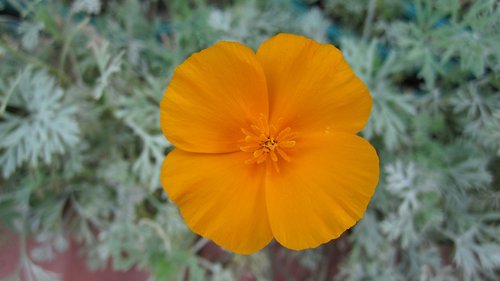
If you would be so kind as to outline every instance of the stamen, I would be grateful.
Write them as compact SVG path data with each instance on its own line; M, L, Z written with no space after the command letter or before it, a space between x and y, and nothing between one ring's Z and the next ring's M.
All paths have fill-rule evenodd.
M282 149L278 148L277 151L278 153L285 161L290 162L291 160L290 158Z
M278 124L268 124L264 115L260 115L259 118L256 118L254 123L249 126L250 130L243 128L241 130L244 135L240 149L244 152L252 153L251 157L244 162L247 164L251 164L255 163L260 164L266 162L269 158L272 165L277 172L281 171L279 168L280 158L290 163L291 159L287 152L296 145L295 139L298 135L292 131L291 127L287 127L281 130L279 129L284 119L279 119Z
M253 155L255 158L259 158L264 152L264 151L263 149L259 149L259 150L254 151Z
M247 129L241 128L241 130L243 133L244 134L248 137L251 137L253 134L246 130Z
M267 158L268 154L266 153L261 154L257 159L257 162L258 164L263 163L266 159L267 161Z
M278 164L278 162L272 162L273 166L275 169L278 174L280 171Z
M295 146L296 142L294 141L282 141L281 143L280 141L280 146L286 148L290 148Z
M290 127L287 127L278 134L277 139L282 139L286 137L290 133L291 129Z
M251 125L251 127L254 131L255 133L259 134L263 133L263 132L262 128L259 127L255 125Z
M254 145L249 145L247 146L241 146L240 149L241 150L245 152L250 152L255 151L255 149L259 148L258 146Z

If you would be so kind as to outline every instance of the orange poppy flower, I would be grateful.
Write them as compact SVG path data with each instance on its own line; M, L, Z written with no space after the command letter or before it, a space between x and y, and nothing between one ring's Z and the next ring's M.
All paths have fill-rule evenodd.
M367 141L356 135L365 125L370 115L372 100L366 87L348 66L339 50L332 45L319 43L301 36L286 34L280 34L264 42L256 53L244 45L234 42L220 42L190 57L177 67L161 103L160 114L163 133L176 148L164 159L161 175L163 187L173 202L177 204L186 223L193 231L236 253L249 254L257 251L265 246L274 238L285 247L296 250L314 247L338 237L357 222L363 215L377 184L379 175L379 161L375 150Z

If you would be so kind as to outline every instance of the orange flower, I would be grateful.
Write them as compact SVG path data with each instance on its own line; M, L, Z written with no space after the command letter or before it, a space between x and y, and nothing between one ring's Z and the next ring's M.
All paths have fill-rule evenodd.
M319 43L301 36L286 34L280 34L263 43L256 53L244 45L234 42L220 42L191 56L176 69L161 104L161 126L164 134L176 148L168 154L163 164L161 178L165 190L173 202L177 204L186 223L195 232L236 253L249 254L257 251L265 246L274 238L285 247L296 250L314 247L338 237L357 222L363 215L377 184L379 175L378 157L373 147L365 140L356 135L366 124L371 110L372 100L365 85L359 80L334 46Z

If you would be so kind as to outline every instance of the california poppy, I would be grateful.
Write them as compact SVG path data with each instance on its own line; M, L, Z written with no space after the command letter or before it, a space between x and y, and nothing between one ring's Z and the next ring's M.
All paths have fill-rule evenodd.
M220 42L191 56L177 67L166 91L160 107L161 127L165 135L176 148L166 156L162 166L161 179L164 189L172 201L177 204L186 223L193 231L236 253L248 254L258 251L274 238L285 247L296 250L314 247L338 237L357 222L363 215L377 184L379 175L379 161L375 150L367 141L356 135L365 125L370 115L372 103L368 90L344 60L340 51L332 45L319 43L301 36L280 33L264 42L256 52L238 42Z

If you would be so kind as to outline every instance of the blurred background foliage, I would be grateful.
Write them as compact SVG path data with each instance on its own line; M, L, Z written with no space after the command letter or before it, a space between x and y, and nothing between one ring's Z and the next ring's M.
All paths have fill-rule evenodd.
M308 280L407 280L438 281L467 280L500 280L500 4L494 0L326 0L292 1L116 0L0 0L0 224L19 234L21 253L18 272L28 272L37 280L53 280L58 277L37 265L36 261L52 259L68 247L70 237L81 243L91 268L104 267L109 259L116 270L126 270L135 265L151 272L154 280L183 280L189 270L189 280L236 280L242 270L249 270L259 280L273 280L276 272L273 245L253 256L230 255L222 261L205 259L198 251L206 244L187 229L173 204L169 203L159 184L159 170L163 157L171 148L159 129L159 102L175 67L191 54L220 40L237 40L255 48L263 41L278 32L296 33L338 46L361 79L369 86L374 102L371 120L362 134L374 144L380 154L382 171L378 188L363 220L339 240L348 250L332 252L340 265L331 271L324 246L303 252L281 251L300 266L310 270ZM24 241L35 238L40 245L28 251Z

